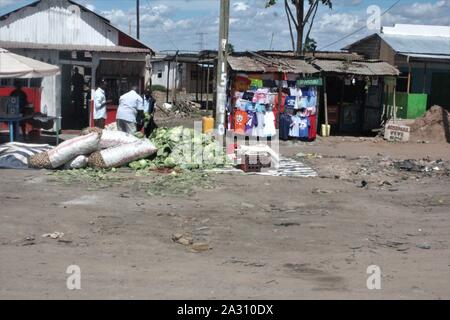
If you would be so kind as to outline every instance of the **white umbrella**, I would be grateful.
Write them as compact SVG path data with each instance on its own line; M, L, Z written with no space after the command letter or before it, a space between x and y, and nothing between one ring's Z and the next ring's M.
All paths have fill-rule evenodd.
M7 50L0 48L0 78L40 78L48 76L52 76L59 73L59 67L26 57L12 53Z

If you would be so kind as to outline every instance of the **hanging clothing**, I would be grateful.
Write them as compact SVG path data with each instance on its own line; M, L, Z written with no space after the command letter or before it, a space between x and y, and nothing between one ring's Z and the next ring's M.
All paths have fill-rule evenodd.
M255 94L255 93L251 91L247 91L243 94L242 98L243 100L252 101Z
M280 139L284 141L290 140L289 139L290 126L292 122L292 117L289 115L283 113L283 114L280 115L280 126L279 130L280 134Z
M247 119L245 127L245 131L246 135L252 135L254 127L257 127L258 124L257 113L252 111L248 111L247 114Z
M235 111L234 128L235 132L239 134L245 134L245 130L247 121L247 112L241 110L237 110Z
M304 139L308 139L309 137L310 121L309 117L305 116L301 116L300 118L299 116L299 128L298 137Z
M286 108L291 109L296 109L297 107L297 97L293 96L287 96L285 100L285 104Z
M236 76L234 84L236 90L239 91L245 91L249 89L250 88L251 80L245 77L241 76Z
M252 136L257 137L263 137L264 135L264 113L262 112L258 112L256 113L257 121L257 125L253 128L252 135Z
M298 97L302 97L303 94L301 89L299 88L290 88L290 95L293 96Z
M301 120L299 116L296 115L291 117L291 121L289 133L289 136L294 138L298 138L299 136L300 124Z
M250 87L258 88L262 88L263 86L263 80L259 79L250 79L251 81Z
M266 112L264 116L264 123L263 136L266 137L271 137L276 135L275 118L274 114L271 110L270 112Z

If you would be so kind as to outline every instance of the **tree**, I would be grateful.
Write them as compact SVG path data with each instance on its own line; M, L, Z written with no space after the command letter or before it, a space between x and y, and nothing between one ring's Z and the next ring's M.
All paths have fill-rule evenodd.
M310 52L314 52L317 48L317 43L314 39L307 37L305 41L304 48L305 51Z
M304 52L304 48L308 47L312 45L316 45L314 40L309 37L314 21L318 8L320 3L327 6L332 10L332 0L308 0L309 6L305 15L305 0L284 0L284 4L291 36L293 51L300 55ZM273 6L283 0L266 0L266 8ZM304 31L305 27L308 22L310 22L309 29L306 36L306 40L304 45ZM297 39L295 43L292 25L294 25L297 35ZM291 5L295 6L295 16L292 11ZM310 41L314 41L314 43Z

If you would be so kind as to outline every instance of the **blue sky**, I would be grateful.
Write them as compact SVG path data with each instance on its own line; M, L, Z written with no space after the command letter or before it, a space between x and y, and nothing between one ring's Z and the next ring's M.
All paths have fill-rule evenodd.
M141 0L141 36L143 41L157 50L199 50L201 36L197 33L203 33L203 49L215 49L217 45L219 0ZM279 5L268 9L264 8L266 0L231 0L230 40L237 50L248 50L269 49L273 34L272 49L290 50L290 40L286 17L281 1ZM382 12L394 4L397 0L334 0L333 10L323 6L319 9L311 36L318 42L319 49L336 50L367 35L376 32L366 28L346 39L331 46L329 44L365 26L368 18L367 9L370 5L378 5ZM391 26L395 23L450 25L450 0L401 0L398 4L382 17L382 25ZM111 20L114 25L128 33L130 20L135 33L135 0L75 0ZM0 0L0 14L6 13L34 1L30 0Z

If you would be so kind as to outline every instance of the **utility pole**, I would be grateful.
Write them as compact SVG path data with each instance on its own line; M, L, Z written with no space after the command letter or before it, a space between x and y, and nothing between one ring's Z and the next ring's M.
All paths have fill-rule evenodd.
M229 24L230 0L221 0L220 14L219 40L217 74L217 79L216 115L215 123L217 134L223 136L225 133L225 111L227 96L227 92L226 94L228 76L227 71L227 54L228 46Z
M136 36L139 41L140 37L140 0L136 0L136 7L137 23L137 31Z

